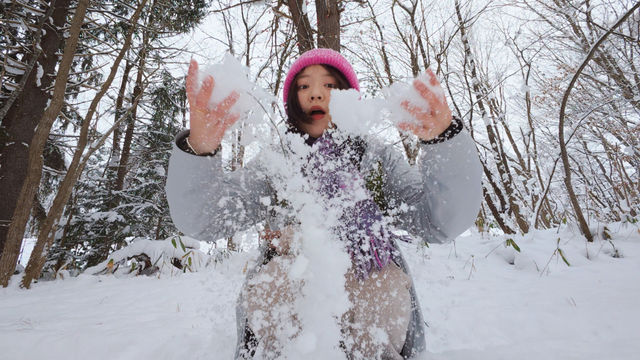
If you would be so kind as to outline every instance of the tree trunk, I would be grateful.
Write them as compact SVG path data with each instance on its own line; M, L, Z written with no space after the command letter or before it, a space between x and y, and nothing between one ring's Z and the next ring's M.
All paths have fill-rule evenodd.
M483 188L483 194L485 201L498 225L502 231L506 234L515 234L515 231L505 224L498 209L496 208L492 198L484 185Z
M33 44L38 46L34 46L29 53L25 56L26 66L23 74L19 76L19 81L16 89L12 91L0 109L0 119L4 119L10 109L18 98L22 95L26 85L30 81L34 79L30 76L38 60L42 60L41 56L44 50L42 44L47 42L42 39L48 33L47 29L55 33L52 35L61 41L58 32L58 26L52 27L56 24L54 12L57 9L64 9L65 13L68 13L69 0L64 3L56 3L56 0L50 0L48 8L44 15L40 17L38 23L33 30L29 30L34 34ZM58 16L57 20L61 20L63 24L66 19L66 14L62 19ZM25 6L22 4L15 4L15 1L13 6L20 7ZM9 13L8 16L15 16L15 14ZM3 8L3 16L5 11L9 9ZM13 45L17 45L15 41L11 41ZM45 53L44 56L48 56L52 54ZM51 82L53 78L49 75L49 79ZM51 20L54 20L52 25ZM0 86L3 84L0 81Z
M303 13L303 2L306 0L288 0L288 5L293 21L295 29L296 28L299 52L303 53L314 48L315 46L312 29L306 12Z
M120 160L118 167L117 176L114 191L120 191L124 189L124 179L126 175L130 153L137 116L137 105L133 105L132 109L128 118L127 127L125 134ZM146 32L143 36L143 42L139 60L135 85L132 99L136 99L140 96L143 85L142 83L147 52L147 37Z
M126 90L126 86L128 83L130 70L133 67L131 62L127 60L124 70L121 83L115 105L115 115L114 122L117 122L124 115L123 104ZM113 143L107 170L112 172L117 173L117 165L120 161L120 154L121 150L120 146L121 130L121 126L117 125L113 132Z
M76 9L69 32L55 82L53 96L38 125L29 147L28 170L17 199L15 209L7 235L4 250L0 259L0 284L5 288L8 284L9 279L14 272L23 238L26 224L28 220L34 197L38 189L41 179L43 162L42 155L50 130L64 103L64 96L72 63L77 47L80 32L84 19L89 0L80 0Z
M340 11L338 7L338 0L315 0L318 28L318 35L317 37L318 47L323 48L329 48L334 50L340 52Z
M526 220L521 214L521 209L515 197L515 190L506 155L501 148L502 147L497 128L489 122L490 116L484 103L486 98L490 103L492 98L480 79L477 73L474 54L472 54L466 31L466 23L461 14L460 5L459 0L455 0L455 9L459 25L460 33L464 49L465 57L469 59L469 63L472 80L472 86L477 100L476 104L480 110L481 116L484 119L492 154L495 160L499 174L499 178L503 184L509 205L509 211L512 213L517 225L524 234L529 231L529 225ZM492 104L488 104L490 111Z
M29 147L39 120L41 119L51 95L49 90L54 79L53 75L58 59L56 55L63 43L62 30L69 12L70 0L57 0L52 14L53 26L47 21L43 28L46 32L39 42L40 54L35 65L42 68L41 74L43 74L38 83L38 71L29 72L21 92L2 119L2 128L6 131L7 141L0 153L0 206L0 256L2 255L12 217L16 207L19 193L28 171Z
M93 117L102 98L106 93L114 79L120 63L131 44L131 39L136 27L139 16L147 1L142 0L129 21L130 26L125 41L112 66L109 75L92 101L83 120L77 147L67 173L62 182L44 223L38 235L37 241L30 258L21 283L22 287L29 288L32 281L38 278L44 265L48 250L54 239L60 217L76 183L88 159L95 150L106 140L106 136L102 138L100 144L93 145L83 157L88 141L89 131ZM76 15L82 10L83 17L88 0L81 0Z

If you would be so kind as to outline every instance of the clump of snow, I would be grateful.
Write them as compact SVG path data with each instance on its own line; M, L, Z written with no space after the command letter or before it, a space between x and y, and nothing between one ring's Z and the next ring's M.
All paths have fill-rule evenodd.
M385 102L378 99L360 99L360 93L354 89L346 90L332 90L329 108L332 121L342 132L359 136L363 136L370 135L375 128L380 126L384 126L384 112Z
M292 269L291 276L296 276L303 280L302 296L296 304L296 309L302 324L302 330L287 353L294 358L321 358L316 355L322 354L323 358L339 359L344 358L344 353L337 348L340 341L340 326L337 320L348 310L350 303L345 288L345 274L352 263L342 244L338 242L329 230L329 224L322 224L323 217L318 214L323 209L311 203L301 207L301 220L299 237L302 247L296 263L301 265Z
M360 93L353 89L345 90L332 90L329 108L332 121L342 132L359 136L373 135L380 131L402 123L416 123L416 118L401 105L406 101L412 106L420 107L422 111L428 112L430 107L426 99L421 96L412 83L397 82L381 90L385 99L361 99ZM445 99L445 93L439 84L435 86L430 83L428 74L423 73L414 79L421 82L438 97Z
M210 256L200 251L200 241L184 236L173 236L163 240L136 239L123 248L112 253L107 260L93 267L86 269L84 273L91 274L106 273L118 276L129 276L144 273L152 274L157 272L167 275L171 275L187 271L200 271L213 260ZM149 262L151 266L140 260L141 256Z
M345 288L345 274L351 265L350 259L342 244L331 231L337 222L337 209L328 209L326 204L321 202L309 178L303 175L303 170L313 149L303 143L303 139L296 134L288 134L283 136L289 150L285 154L277 148L265 149L261 155L265 163L270 164L268 170L276 188L279 198L287 202L290 213L296 215L292 220L295 231L290 253L295 257L288 272L289 278L302 283L302 288L296 298L293 310L301 325L300 333L290 341L283 343L283 353L292 358L318 358L319 353L328 358L344 358L344 353L337 347L340 340L339 318L348 308L350 304Z
M39 88L41 85L41 81L43 74L44 76L44 71L42 66L38 61L37 65L36 84Z
M314 358L315 354L321 354L325 358L344 358L344 353L336 347L341 338L340 318L351 306L345 286L345 275L351 265L351 260L343 245L332 231L338 224L341 212L350 206L349 200L357 201L368 194L352 182L351 197L346 199L339 197L327 202L315 193L314 185L302 170L308 162L314 148L308 146L298 134L281 134L280 142L273 147L262 149L260 162L268 165L265 169L280 200L286 201L291 221L297 230L293 253L296 257L289 270L288 276L302 283L301 294L297 295L294 311L301 324L300 332L286 344L283 352L294 358ZM378 128L392 125L387 118L391 112L395 122L402 121L403 117L395 115L394 101L379 99L360 99L360 93L354 90L333 90L329 110L337 130L332 133L338 139L346 135L369 136ZM424 101L411 86L405 84L403 90L395 92L396 105L407 99L417 105ZM430 87L439 96L443 96L441 89ZM427 79L424 74L420 79L429 87ZM269 207L272 203L266 199L261 202ZM273 204L272 210L279 211L277 204ZM323 168L324 172L337 169ZM414 118L403 110L404 114Z
M214 80L214 86L209 103L212 108L220 103L234 91L239 94L239 98L230 110L233 113L246 114L259 108L253 94L258 91L253 83L248 79L248 69L244 66L234 57L230 53L226 53L221 63L213 64L209 64L203 67L203 70L199 72L199 83L201 84L207 75L211 75Z
M419 107L424 111L429 111L430 107L428 103L416 89L413 83L397 82L388 87L381 89L388 103L387 104L391 113L391 119L394 124L403 123L407 122L412 124L416 121L414 116L407 111L402 105L403 102L408 101L410 105ZM443 90L440 85L434 86L431 84L427 73L421 73L414 79L426 85L426 87L438 97L444 99L445 95Z
M254 148L246 152L249 157L256 153L262 145L274 143L274 133L278 134L276 110L275 104L277 103L274 95L270 94L249 80L249 70L228 52L219 63L207 64L201 67L198 76L199 87L208 74L214 78L214 87L209 102L210 108L217 105L235 91L240 96L230 110L230 113L239 115L239 120L226 131L227 138L235 137L232 141L236 142L235 131L240 129L241 133L240 145L247 148L251 146ZM227 160L230 154L227 150L232 146L223 146L222 158Z

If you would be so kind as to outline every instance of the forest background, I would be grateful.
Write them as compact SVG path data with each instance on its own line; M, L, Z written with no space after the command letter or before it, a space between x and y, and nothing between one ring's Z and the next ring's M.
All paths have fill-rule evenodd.
M62 273L74 275L102 263L107 273L124 264L134 273L153 273L158 261L142 251L115 262L109 255L138 239L155 240L172 239L185 246L171 221L163 189L174 134L187 127L189 117L183 79L191 56L203 63L217 63L227 51L248 67L248 78L278 99L286 69L299 54L316 46L338 49L355 67L365 97L379 97L384 87L412 79L429 67L439 76L454 114L461 118L475 141L484 170L483 188L484 200L475 225L476 232L506 234L505 246L519 247L513 237L541 229L569 228L586 242L605 241L615 250L608 224L621 223L636 226L640 208L640 73L637 67L640 54L640 3L629 0L364 1L247 0L243 1L167 0L110 1L70 0L2 1L0 144L0 280L5 287L14 273L26 289L40 277L54 278ZM223 141L223 159L229 172L240 167L257 152L246 147L245 128L239 123ZM382 136L403 150L410 163L418 156L416 138L390 129ZM229 238L217 243L217 255L243 250L242 238ZM25 270L17 263L26 238L37 239ZM189 256L168 260L176 269L193 270ZM282 115L282 105L276 101L271 105Z

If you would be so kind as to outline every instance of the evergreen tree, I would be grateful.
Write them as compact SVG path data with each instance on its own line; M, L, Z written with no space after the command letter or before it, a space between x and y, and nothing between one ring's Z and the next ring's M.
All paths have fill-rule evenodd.
M152 238L165 236L172 230L164 198L164 177L169 150L152 149L164 140L153 138L160 133L171 137L176 131L171 125L154 122L162 112L173 112L155 105L169 100L158 100L162 93L185 87L175 84L165 90L166 81L175 80L166 72L156 72L165 67L165 59L174 57L173 49L164 43L171 37L189 31L204 18L209 2L204 0L157 0L148 2L138 23L142 25L135 30L135 44L129 51L122 80L113 112L102 114L114 116L113 122L121 122L126 129L115 127L112 149L99 148L90 160L83 175L77 183L60 222L60 227L47 257L47 269L56 271L63 266L79 269L96 264L106 258L110 252L126 244L127 239L137 236ZM87 89L86 85L100 80L100 75L87 76L97 63L104 63L105 47L110 48L133 26L126 21L135 7L135 1L97 2L93 9L95 13L109 14L87 25L78 52L104 54L97 56L77 57L74 62L75 74L84 76L71 79L68 93L76 96ZM72 110L66 121L59 121L58 126L67 129L69 125L76 129ZM104 135L94 129L90 139L96 139ZM134 81L127 83L130 70ZM179 94L171 94L174 100L180 98ZM170 149L170 141L166 140L165 145ZM101 21L111 22L107 27Z

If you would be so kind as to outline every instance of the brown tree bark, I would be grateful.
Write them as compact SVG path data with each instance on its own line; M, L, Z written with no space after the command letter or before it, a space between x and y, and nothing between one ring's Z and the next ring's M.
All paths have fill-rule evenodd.
M394 1L391 7L392 17L395 26L401 39L401 40L409 54L410 65L412 74L416 78L420 72L420 68L418 60L418 56L413 45L410 35L405 34L397 18L395 10L396 1ZM399 134L404 150L410 165L415 165L419 151L419 144L416 138L405 132L399 132ZM385 68L389 65L385 63Z
M42 76L38 82L38 71L30 71L24 79L24 86L9 108L1 123L7 137L6 145L0 151L0 207L0 256L2 255L11 219L15 210L21 187L27 175L29 154L29 145L35 132L36 127L44 112L51 95L49 90L54 79L53 75L58 59L56 54L64 41L62 33L66 18L70 10L70 0L57 0L51 13L44 14L53 18L53 25L46 21L43 27L46 32L40 39L38 50L34 50L31 61L38 54L34 67L42 67Z
M22 287L29 288L32 281L39 277L45 262L48 250L53 242L59 220L72 192L73 188L90 156L106 139L106 135L101 139L101 143L94 145L84 155L88 142L88 137L92 119L102 98L106 93L114 79L121 61L131 45L131 39L134 32L140 15L147 1L142 0L129 20L130 25L125 41L112 66L109 75L92 101L83 120L77 147L67 173L62 182L50 209L39 233L37 241L25 270L25 274L21 283ZM135 106L139 98L133 100ZM80 3L87 2L89 0L81 0Z
M377 30L380 37L380 54L382 58L385 74L387 78L387 84L384 85L389 85L393 84L393 77L391 71L390 63L389 58L386 47L386 42L382 28L377 19L377 15L375 14L374 9L370 1L367 1L367 4L371 13L372 18L371 20L375 26Z
M37 125L37 129L29 145L28 171L22 184L8 231L4 249L0 261L0 284L4 287L8 286L8 282L15 269L26 225L28 220L34 197L37 191L41 179L43 162L42 155L50 130L64 103L64 96L72 63L77 47L79 35L85 16L89 0L80 0L76 8L67 39L55 82L53 96L49 105Z
M621 95L638 110L640 110L640 101L638 97L639 92L637 78L633 80L628 78L628 75L623 69L616 60L607 50L603 50L597 47L594 53L589 56L602 70L606 72L609 78L615 82L615 84L621 88ZM578 40L580 45L585 53L589 53L593 48L589 37L585 33L574 17L567 12L560 12L569 26L570 30ZM561 9L568 9L573 5L566 0L556 0L554 5ZM591 17L587 17L588 22L586 26L593 26ZM610 32L607 32L606 38ZM557 27L557 24L552 25Z
M127 127L125 133L122 149L120 156L114 191L120 191L124 189L124 181L128 168L128 160L129 160L137 116L137 101L132 106L130 113L127 119ZM132 96L132 102L140 96L142 92L144 71L146 64L146 58L148 54L148 35L147 31L144 31L142 44L138 59L136 81Z
M318 35L317 37L318 47L323 48L329 48L334 50L340 52L340 11L338 5L339 0L315 0L318 28Z
M302 12L303 4L304 0L287 0L288 5L297 35L299 52L303 53L316 47L313 37L313 33L307 14Z
M26 65L23 73L20 77L16 89L12 91L9 96L2 105L0 109L0 119L4 119L8 112L15 102L22 94L28 81L33 79L30 76L38 60L41 60L41 56L44 49L40 46L44 43L43 36L47 34L47 29L56 32L57 28L52 27L48 19L53 18L55 9L60 9L62 5L54 0L50 0L47 10L40 18L35 28L30 30L34 35L33 46L29 53L25 56ZM8 7L14 6L18 8L23 7L23 4L13 4ZM11 10L4 8L10 11L8 15L12 16ZM66 21L63 17L62 21ZM15 46L16 44L12 41ZM2 84L1 79L0 84Z
M124 114L123 106L127 84L128 84L130 70L133 66L132 62L127 61L124 70L121 83L116 101L114 122L117 122ZM113 143L108 166L113 169L117 169L117 164L120 160L120 155L121 149L120 145L121 135L121 126L116 126L113 132Z

